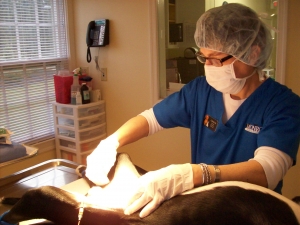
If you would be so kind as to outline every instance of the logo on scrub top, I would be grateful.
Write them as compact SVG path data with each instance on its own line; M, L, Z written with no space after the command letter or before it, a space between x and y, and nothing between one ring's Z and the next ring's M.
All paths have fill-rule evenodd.
M247 124L245 128L246 131L257 134L260 132L261 128L261 127L255 125L249 124Z

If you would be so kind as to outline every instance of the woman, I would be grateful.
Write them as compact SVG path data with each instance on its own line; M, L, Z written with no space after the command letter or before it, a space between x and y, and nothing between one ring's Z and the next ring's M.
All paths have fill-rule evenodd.
M108 182L106 175L114 162L117 148L133 142L166 128L170 128L180 126L190 128L192 148L192 164L173 165L146 174L139 179L139 183L124 214L130 214L144 207L140 213L140 217L145 217L157 208L163 201L194 187L221 181L243 181L267 187L280 193L282 186L282 180L288 169L296 163L296 156L299 144L300 124L300 98L286 87L267 77L262 71L266 66L272 50L272 41L270 33L254 11L247 7L239 4L229 4L206 11L198 20L195 35L195 40L199 50L197 57L200 62L205 64L205 77L199 77L184 86L180 92L173 94L150 109L131 119L122 126L112 135L100 143L96 150L87 157L87 177L97 184L101 185Z

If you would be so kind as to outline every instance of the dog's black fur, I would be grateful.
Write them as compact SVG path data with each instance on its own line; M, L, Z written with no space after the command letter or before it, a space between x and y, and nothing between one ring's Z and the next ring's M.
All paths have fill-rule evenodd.
M300 205L300 196L297 196L292 199L292 200L298 204Z
M231 225L235 224L252 225L299 225L294 213L287 204L271 195L252 190L246 190L242 188L234 186L227 186L188 195L180 195L164 202L160 207L147 217L140 219L137 212L129 216L125 215L121 209L109 210L97 209L87 206L84 211L80 225L86 225L133 224L138 225L142 224L157 225L185 224L220 225ZM52 221L58 225L74 225L78 223L78 212L80 204L71 193L55 187L47 186L40 188L29 190L2 219L9 223L15 223L26 220L37 218L43 218ZM121 154L118 158L118 165L129 159L127 155ZM118 167L117 165L115 173L117 173ZM119 179L116 175L113 179ZM133 174L137 174L135 170Z

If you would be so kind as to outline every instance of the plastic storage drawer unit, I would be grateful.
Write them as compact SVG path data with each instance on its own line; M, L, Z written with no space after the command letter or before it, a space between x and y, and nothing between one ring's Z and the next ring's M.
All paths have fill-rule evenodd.
M81 105L61 104L53 101L53 109L55 133L57 158L68 159L80 164L85 164L87 155L88 155L95 149L102 139L106 138L106 121L105 104L103 100L96 102Z

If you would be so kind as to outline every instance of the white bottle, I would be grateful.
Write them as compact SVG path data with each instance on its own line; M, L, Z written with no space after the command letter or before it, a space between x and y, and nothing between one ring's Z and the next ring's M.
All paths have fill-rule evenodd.
M81 105L82 103L82 98L81 94L79 90L77 90L76 95L76 105Z
M71 104L76 105L76 100L77 90L80 89L81 86L79 84L78 76L79 75L75 74L73 76L73 84L71 86Z

